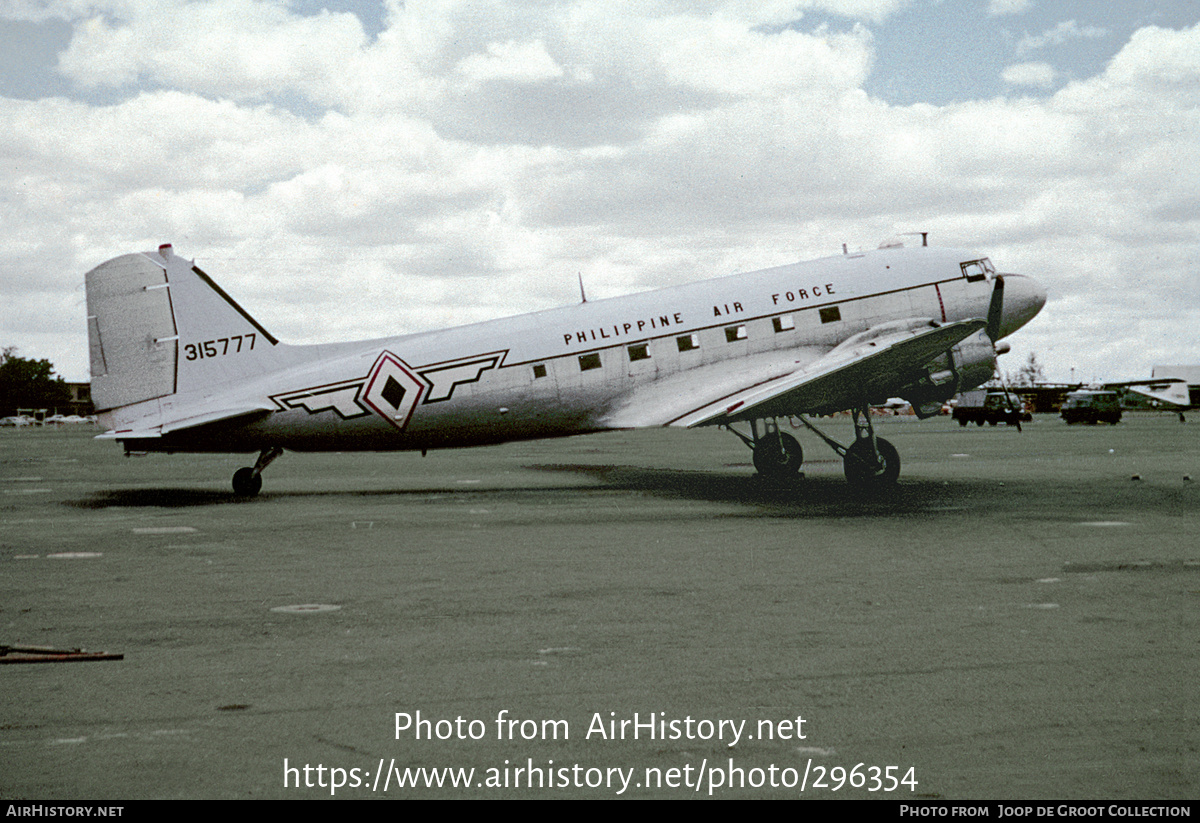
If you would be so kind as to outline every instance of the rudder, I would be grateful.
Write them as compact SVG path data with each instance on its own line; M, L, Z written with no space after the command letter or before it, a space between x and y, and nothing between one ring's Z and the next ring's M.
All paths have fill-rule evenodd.
M175 393L176 384L177 334L164 268L150 261L146 255L130 254L110 260L89 271L85 277L92 397L97 409L103 411Z

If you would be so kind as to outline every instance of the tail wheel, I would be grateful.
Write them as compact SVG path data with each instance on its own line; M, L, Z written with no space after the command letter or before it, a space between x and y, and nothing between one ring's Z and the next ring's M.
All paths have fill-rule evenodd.
M234 493L241 497L252 497L257 495L261 489L263 482L261 474L256 473L252 467L243 467L233 474L232 484Z
M864 438L858 440L848 448L844 460L844 471L848 482L855 487L866 490L882 488L896 484L900 471L900 460L897 450L888 441L881 438L875 438L877 455L871 450L870 440Z
M794 437L786 433L776 431L768 434L758 440L753 449L753 464L760 475L771 480L787 480L797 476L803 462L802 447Z

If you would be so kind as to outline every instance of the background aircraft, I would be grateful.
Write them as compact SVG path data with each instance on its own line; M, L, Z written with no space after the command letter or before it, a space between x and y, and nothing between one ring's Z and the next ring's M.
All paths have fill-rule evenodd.
M92 395L108 438L122 442L127 452L259 452L257 463L235 472L234 493L251 496L261 490L261 471L285 450L423 450L650 426L725 426L750 446L757 471L775 480L796 476L802 461L801 445L777 426L778 418L795 417L842 456L847 480L862 488L893 484L901 466L894 446L875 436L867 407L893 396L906 399L921 416L936 413L945 399L989 380L1006 345L997 342L1032 319L1045 303L1046 292L1030 277L997 273L986 256L954 249L888 247L437 331L351 343L293 346L280 343L200 270L164 244L157 251L125 255L101 264L86 275ZM821 432L805 417L848 409L854 411L855 440L844 446Z
M1158 408L1179 413L1180 421L1184 420L1184 412L1195 408L1191 401L1188 381L1182 379L1168 378L1158 378L1144 381L1137 381L1115 384L1106 384L1106 388L1122 388L1152 401Z

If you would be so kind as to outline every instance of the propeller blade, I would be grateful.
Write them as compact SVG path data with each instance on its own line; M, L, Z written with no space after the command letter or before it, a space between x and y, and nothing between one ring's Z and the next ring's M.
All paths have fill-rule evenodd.
M992 342L997 355L1008 350L1007 344L997 345L1003 320L1004 279L1002 275L997 275L994 279L994 288L989 307L985 331ZM997 363L996 373L998 377L1005 396L1005 401L1009 411L1015 420L1018 432L1022 432L1020 414L1013 405L1012 398L1002 371Z
M994 344L999 338L1003 319L1003 304L1004 282L1003 276L997 275L994 279L994 288L988 311L986 333Z
M1006 380L1002 371L997 364L996 374L998 378L1005 396L1005 401L1010 414L1015 422L1018 432L1022 432L1021 419L1021 414L1015 407L1013 403L1013 395L1009 390Z

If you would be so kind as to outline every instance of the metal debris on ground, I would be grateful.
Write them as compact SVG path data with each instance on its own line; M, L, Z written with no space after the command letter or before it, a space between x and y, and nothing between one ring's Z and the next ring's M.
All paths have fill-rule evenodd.
M12 645L0 645L0 664L69 662L80 661L123 660L124 654L103 652L90 652L79 649L57 649L49 647Z

